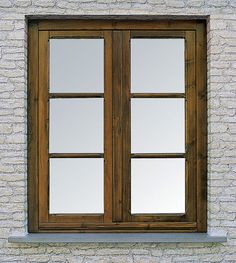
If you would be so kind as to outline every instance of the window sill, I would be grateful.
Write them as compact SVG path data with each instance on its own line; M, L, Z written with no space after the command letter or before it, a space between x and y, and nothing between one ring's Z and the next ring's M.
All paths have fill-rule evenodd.
M27 234L23 236L11 236L8 238L8 242L13 243L187 243L211 243L215 242L219 243L227 241L227 237L223 236L211 236L206 233L143 233L94 233L62 234L46 234L37 233L33 234Z

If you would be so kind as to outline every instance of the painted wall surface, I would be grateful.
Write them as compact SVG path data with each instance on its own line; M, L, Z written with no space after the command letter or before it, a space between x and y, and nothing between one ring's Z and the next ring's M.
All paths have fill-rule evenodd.
M0 262L141 262L236 262L236 99L236 0L107 0L0 0ZM101 244L35 244L31 245L23 244L12 244L7 242L8 236L27 233L27 180L26 159L27 139L26 134L27 120L27 36L26 15L89 15L129 15L134 14L149 15L209 15L208 24L208 107L209 152L208 163L208 231L212 234L227 235L228 241L224 244Z

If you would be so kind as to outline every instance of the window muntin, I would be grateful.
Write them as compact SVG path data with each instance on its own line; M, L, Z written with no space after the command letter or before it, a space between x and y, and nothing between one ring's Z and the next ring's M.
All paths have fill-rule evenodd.
M107 231L204 231L206 225L205 214L200 215L199 211L206 208L204 187L205 177L205 147L206 138L204 134L205 98L201 93L205 86L204 79L204 22L185 21L184 30L181 23L175 21L165 23L143 22L124 22L114 23L107 22L103 24L99 22L89 23L80 22L66 26L57 31L59 23L51 21L47 23L37 23L30 27L31 35L29 39L31 50L34 42L38 43L39 57L39 63L30 67L30 80L34 85L36 98L38 89L38 109L29 107L31 113L38 112L39 119L37 123L32 123L36 136L30 128L29 137L35 136L38 145L30 144L28 153L34 157L28 170L32 171L31 164L38 158L39 167L37 171L39 179L30 177L29 184L35 189L39 184L39 189L29 195L33 199L30 203L40 203L39 213L33 212L29 204L29 231ZM49 152L47 146L49 145L48 130L49 106L48 100L69 99L73 100L78 99L89 99L104 98L104 152L69 152ZM50 214L48 186L49 180L49 172L48 160L54 161L58 159L79 160L89 159L103 162L104 166L104 214L87 212L69 213ZM50 78L48 73L50 52L48 43L53 39L67 40L88 39L103 39L104 47L104 94L98 90L61 91L48 93ZM160 151L153 150L145 152L131 151L131 143L132 101L139 100L152 100L173 100L185 101L184 111L185 123L182 127L182 137L185 137L185 149L177 152L172 150ZM131 79L131 41L140 39L163 40L181 40L185 47L184 62L185 72L181 71L182 76L185 80L185 93L182 85L181 89L163 90L160 86L156 92L153 84L151 90L132 90ZM162 160L182 163L181 169L185 171L185 178L180 176L181 202L181 209L167 213L163 210L154 208L142 213L142 208L137 214L131 205L133 177L132 164L151 162L158 163ZM39 87L31 72L38 74ZM33 59L30 52L30 61L36 62L37 53ZM104 30L94 30L99 23ZM185 196L185 203L183 207L183 192ZM29 105L32 105L31 95ZM182 66L177 69L183 68L183 60ZM30 115L29 120L33 120ZM184 149L182 140L181 144Z

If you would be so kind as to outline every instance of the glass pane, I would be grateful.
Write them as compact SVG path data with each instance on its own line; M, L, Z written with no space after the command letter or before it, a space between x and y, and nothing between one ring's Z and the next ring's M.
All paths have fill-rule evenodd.
M50 39L50 92L54 93L67 92L103 92L104 76L104 39Z
M185 213L185 159L133 159L131 163L131 213Z
M157 93L178 92L183 93L185 89L184 58L184 39L131 39L131 90L134 94L135 92L146 93Z
M185 100L183 99L138 99L131 99L131 149L132 153L171 153L176 152L180 153L185 152Z
M50 201L49 208L49 212L51 213L104 213L104 203L103 199L104 193L103 184L103 159L89 159L85 158L79 159L58 159L50 159L50 193L49 197Z
M50 99L50 120L49 151L52 153L94 153L103 153L103 99L97 98L92 99Z

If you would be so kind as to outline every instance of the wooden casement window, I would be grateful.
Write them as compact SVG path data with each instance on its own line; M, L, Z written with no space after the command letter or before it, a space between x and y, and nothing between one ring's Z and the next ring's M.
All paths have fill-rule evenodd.
M91 20L87 18L78 20L29 20L28 105L28 208L29 232L206 232L206 209L207 153L206 88L206 32L204 20L184 21L106 19L102 20Z

